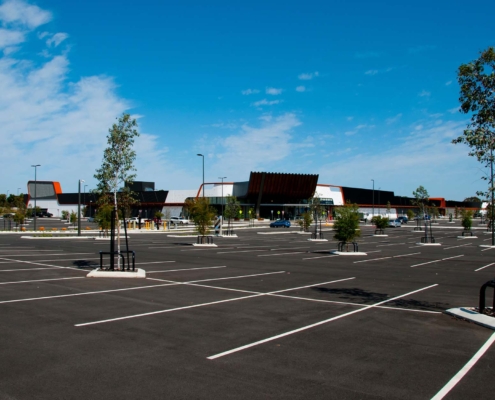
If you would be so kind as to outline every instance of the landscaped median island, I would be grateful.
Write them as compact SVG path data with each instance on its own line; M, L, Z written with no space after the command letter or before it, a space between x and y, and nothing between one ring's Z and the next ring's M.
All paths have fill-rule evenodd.
M332 252L333 254L342 255L367 255L367 254L358 250L358 245L354 240L361 235L361 231L359 227L360 217L358 210L358 205L348 203L336 210L337 216L333 226L335 233L334 238L339 241L338 246L338 250Z

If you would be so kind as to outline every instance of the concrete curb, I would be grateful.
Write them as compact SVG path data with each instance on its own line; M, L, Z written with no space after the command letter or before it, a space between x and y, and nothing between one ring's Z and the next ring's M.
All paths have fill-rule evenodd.
M328 239L307 239L308 241L317 242L328 242Z
M440 246L443 244L439 243L416 243L416 245L423 246Z
M146 271L142 269L136 269L136 271L112 271L102 270L99 268L92 271L85 276L88 278L146 278Z
M199 244L195 243L191 245L194 245L192 246L199 247L219 247L215 244Z
M360 256L367 255L367 253L361 252L344 252L336 251L332 251L329 253L334 254L341 256Z
M482 326L490 329L495 330L495 318L476 312L473 308L467 307L462 307L456 308L449 309L443 312L452 316L470 321Z

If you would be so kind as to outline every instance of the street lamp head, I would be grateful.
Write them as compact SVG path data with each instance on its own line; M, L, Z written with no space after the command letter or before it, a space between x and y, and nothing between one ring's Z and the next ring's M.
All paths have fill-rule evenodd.
M82 179L81 179L78 181L81 183L86 181Z
M31 165L31 167L35 167L35 168L39 166L42 166L38 164L36 165Z
M201 156L204 157L204 155L202 154L197 154L197 156Z

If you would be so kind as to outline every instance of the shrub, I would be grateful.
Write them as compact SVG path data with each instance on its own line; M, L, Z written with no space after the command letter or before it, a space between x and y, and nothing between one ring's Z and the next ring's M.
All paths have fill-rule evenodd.
M376 216L372 218L371 222L375 225L377 229L383 230L387 228L389 223L389 218L383 218L380 216Z
M337 209L336 210L337 217L334 224L334 229L336 232L334 236L335 239L344 243L351 242L356 238L360 236L359 224L359 220L358 205L354 204L347 203L347 204Z
M460 211L461 217L461 224L464 228L466 230L471 230L472 226L472 219L473 215L472 211L463 209Z

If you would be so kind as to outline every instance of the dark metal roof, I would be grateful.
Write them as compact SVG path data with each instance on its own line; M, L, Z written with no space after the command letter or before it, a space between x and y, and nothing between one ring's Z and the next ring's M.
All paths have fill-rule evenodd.
M277 173L259 172L251 172L249 182L248 189L246 197L253 200L256 200L260 192L262 193L261 200L262 203L278 202L290 203L308 199L314 195L318 179L318 175L302 174Z
M163 191L150 191L134 192L135 199L139 201L141 205L146 205L153 206L164 205L169 191ZM78 193L62 193L57 195L58 200L59 204L64 205L73 205L78 204ZM89 205L92 201L95 205L99 197L92 193L81 193L81 204Z

